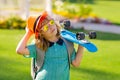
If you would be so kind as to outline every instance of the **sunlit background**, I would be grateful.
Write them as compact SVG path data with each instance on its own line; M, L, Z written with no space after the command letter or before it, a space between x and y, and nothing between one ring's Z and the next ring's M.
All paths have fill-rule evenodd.
M119 52L120 46L119 47L120 41L120 1L118 0L0 0L0 80L33 80L31 79L30 70L30 59L27 59L20 55L16 54L15 50L18 43L24 34L25 33L26 21L29 16L34 15L40 15L42 11L46 10L55 20L62 20L67 19L71 21L71 26L69 30L76 33L81 31L87 33L90 31L94 31L93 30L97 32L97 39L93 40L87 39L92 42L98 47L98 51L94 53L88 52L85 48L83 59L79 68L77 68L71 67L71 80L120 80L120 68L119 70L120 64L120 50ZM29 43L31 42L31 40L35 37L32 37ZM75 47L77 50L77 46L75 43Z

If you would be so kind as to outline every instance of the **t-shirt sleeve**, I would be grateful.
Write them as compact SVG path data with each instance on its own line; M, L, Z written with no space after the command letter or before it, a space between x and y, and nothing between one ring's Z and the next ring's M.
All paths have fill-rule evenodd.
M75 49L73 50L70 60L71 58L71 62L75 59L76 53Z
M29 55L24 55L24 57L29 58L36 58L36 48L35 44L31 44L27 46L27 47L29 51Z

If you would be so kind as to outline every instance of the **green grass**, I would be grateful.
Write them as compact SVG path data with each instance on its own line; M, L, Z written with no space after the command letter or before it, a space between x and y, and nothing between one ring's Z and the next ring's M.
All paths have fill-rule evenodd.
M120 4L119 6L120 2L120 1L96 1L95 4L90 5L92 8L94 13L98 15L100 17L105 18L115 23L119 23L120 25L120 18L119 20L120 16L120 14L119 16L120 12L119 8L120 10Z
M86 50L85 51L83 59L80 67L75 69L76 68L71 68L71 79L74 80L119 80L120 78L120 72L119 65L120 67L119 61L120 63L120 57L119 59L120 55L119 53L120 45L119 47L120 41L120 37L119 37L120 35L116 34L107 33L97 32L97 39L95 40L89 40L96 44L98 48L98 52L94 53L91 53ZM87 31L86 31L84 32L89 32Z
M82 65L78 68L71 67L71 80L119 80L120 78L120 68L119 70L120 63L119 65L120 59L120 55L119 51L120 47L120 35L116 34L107 33L97 32L98 36L96 40L91 40L98 48L98 52L94 53L91 53L89 52L85 49L83 58L81 64ZM0 80L32 80L30 74L30 59L24 58L24 57L17 54L16 54L15 50L18 43L23 35L24 35L25 31L23 30L4 30L0 29L0 65Z
M96 17L103 18L104 18L108 20L113 23L120 25L120 14L119 16L120 12L119 8L120 10L120 4L119 6L120 2L120 1L113 1L115 0L111 1L113 0L109 1L99 0L95 0L95 3L93 4L86 4L89 5L92 9L92 13L96 14L98 16ZM76 4L78 3L69 3L72 5L77 6L75 7L80 6L81 3Z
M0 30L0 80L29 80L31 79L30 74L30 59L23 58L23 57L17 54L16 54L15 50L18 43L20 39L23 35L24 31L18 30Z

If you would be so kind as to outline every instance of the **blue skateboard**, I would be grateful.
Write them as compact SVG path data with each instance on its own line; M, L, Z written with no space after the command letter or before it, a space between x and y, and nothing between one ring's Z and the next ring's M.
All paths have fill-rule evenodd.
M67 30L62 30L61 32L61 36L67 40L80 45L84 47L89 51L92 52L96 52L98 50L96 46L94 44L87 40L83 39L84 40L79 40L76 38L76 34Z

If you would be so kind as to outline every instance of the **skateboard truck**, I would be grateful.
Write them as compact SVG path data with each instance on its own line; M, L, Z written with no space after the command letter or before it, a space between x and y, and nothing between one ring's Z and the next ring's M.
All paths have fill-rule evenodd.
M77 32L76 35L77 40L81 40L85 39L85 34L82 32Z
M69 20L66 20L62 23L64 23L65 29L70 27L71 24Z
M97 36L95 31L93 31L89 32L88 34L86 34L82 32L80 32L76 33L76 38L79 40L84 40L85 38L85 36L87 36L91 39L96 39L96 35ZM71 24L69 20L62 20L64 21L60 21L60 23L62 27L62 28L69 29Z
M71 23L70 22L69 20L63 20L65 21L61 21L59 22L62 27L63 28L67 29L70 28Z
M76 34L76 38L79 40L84 40L85 38L85 36L87 36L91 39L96 39L96 35L97 36L95 31L93 31L89 32L88 34L86 34L82 32L77 32Z
M97 35L95 31L92 31L87 34L89 34L89 38L92 39L96 39Z

